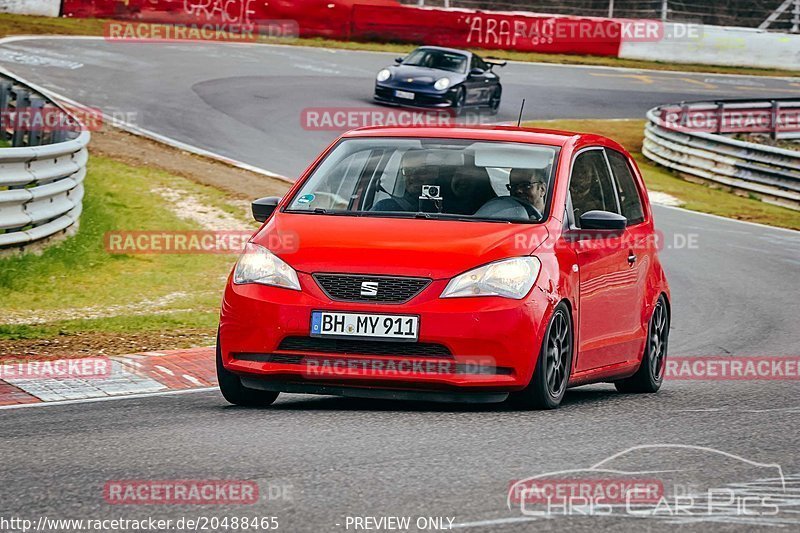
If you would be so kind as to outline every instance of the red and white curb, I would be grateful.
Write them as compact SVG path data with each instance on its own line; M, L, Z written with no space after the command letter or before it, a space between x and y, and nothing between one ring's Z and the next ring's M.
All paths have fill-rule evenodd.
M214 346L179 350L145 352L134 354L108 357L111 367L107 375L86 377L6 377L0 380L0 406L10 406L41 403L105 398L210 388L217 385ZM60 361L49 361L54 366Z

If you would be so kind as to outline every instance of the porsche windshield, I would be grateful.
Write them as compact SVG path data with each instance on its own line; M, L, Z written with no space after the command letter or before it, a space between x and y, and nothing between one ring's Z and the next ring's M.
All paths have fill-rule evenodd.
M411 66L419 66L443 70L460 73L466 73L467 57L466 55L441 50L429 49L417 49L404 59L401 64Z
M346 215L518 222L541 222L549 206L554 169L558 153L557 147L532 144L467 140L397 138L371 138L367 139L346 139L340 142L316 169L297 192L286 211Z

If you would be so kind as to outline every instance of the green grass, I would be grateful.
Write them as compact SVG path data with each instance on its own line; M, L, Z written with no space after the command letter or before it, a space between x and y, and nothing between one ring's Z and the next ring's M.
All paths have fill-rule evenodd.
M559 54L473 49L482 55L517 61L621 67L630 68L676 71L737 74L760 76L798 76L798 71L788 70L702 65L703 64L682 64L614 58L612 57ZM64 35L103 35L103 27L107 19L54 18L6 14L0 14L0 37L11 35L59 34ZM381 43L342 41L318 38L298 38L296 39L265 39L265 42L302 46L321 47L339 49L376 51L406 54L414 48L416 44Z
M138 332L192 330L200 328L207 330L211 334L215 331L218 323L218 309L205 311L177 312L168 314L106 317L89 320L84 319L68 320L38 325L20 324L0 324L0 339L16 340L23 339L41 339L87 332L101 332L123 334Z
M645 121L636 119L629 120L562 120L526 122L524 126L601 134L611 138L623 145L633 156L642 172L648 189L669 194L682 201L686 209L737 219L793 229L800 230L800 212L772 205L753 198L744 197L706 185L686 181L673 172L650 162L641 154Z
M116 230L181 230L202 229L194 223L179 218L171 211L169 203L151 188L166 187L187 192L205 205L220 206L226 204L222 192L161 171L127 165L104 157L91 157L85 187L84 209L77 234L45 250L41 255L27 254L0 259L0 316L12 317L33 312L44 317L59 310L75 309L81 312L98 310L100 315L118 315L107 318L61 318L45 325L0 325L0 338L29 338L81 331L109 331L113 332L208 327L216 318L225 277L235 260L235 255L195 254L112 254L105 251L104 234ZM168 295L172 298L161 305L148 305L146 301L155 301ZM115 311L114 306L129 306Z

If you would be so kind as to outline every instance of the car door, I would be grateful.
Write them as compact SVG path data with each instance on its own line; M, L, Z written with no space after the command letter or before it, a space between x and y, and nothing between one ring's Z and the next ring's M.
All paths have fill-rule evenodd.
M625 351L630 361L635 360L643 353L649 318L646 314L647 275L656 253L657 245L652 225L647 222L641 195L647 194L639 185L634 173L633 162L625 154L606 147L605 152L611 169L619 200L621 213L627 220L624 238L625 247L628 251L628 261L631 269L635 274L635 299L630 303L629 329L620 334L627 339Z
M579 280L578 331L578 353L575 366L576 371L581 372L621 363L630 360L633 320L638 302L636 269L629 263L624 231L581 230L580 225L580 215L592 210L599 210L620 213L619 200L603 147L592 147L580 151L573 160L569 189L570 229L567 233L570 245L576 254Z

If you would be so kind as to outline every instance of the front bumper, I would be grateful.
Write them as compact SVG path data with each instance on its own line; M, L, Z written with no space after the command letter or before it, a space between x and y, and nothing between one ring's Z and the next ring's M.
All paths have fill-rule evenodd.
M309 274L298 273L303 291L296 291L260 285L234 285L229 281L223 299L220 326L220 341L222 360L226 369L250 381L252 387L288 391L298 389L297 385L318 390L342 388L405 391L444 391L505 392L523 389L530 381L553 304L536 285L524 300L512 300L496 297L438 299L448 280L435 280L421 293L406 304L380 304L331 301L321 290ZM359 350L329 350L306 340L319 338L309 337L312 310L347 311L386 314L414 314L420 317L418 343L395 343L398 347L396 354L386 349L386 343L374 353L369 352L374 341L359 341ZM442 346L444 351L414 353L418 346Z
M453 106L453 98L450 90L443 92L431 92L422 90L418 87L399 87L377 84L375 85L374 100L378 102L412 107L435 108L449 108ZM395 95L396 90L415 93L414 99L400 98Z

